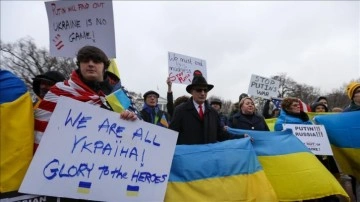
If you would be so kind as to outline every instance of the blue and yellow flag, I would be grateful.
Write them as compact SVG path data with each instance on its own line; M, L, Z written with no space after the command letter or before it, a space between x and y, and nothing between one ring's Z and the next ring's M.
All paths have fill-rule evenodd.
M360 118L360 111L353 111L355 112L350 112L334 114L323 116L316 116L315 121L320 124L324 125L331 145L335 160L343 172L354 176L358 179L360 179L360 126L359 122Z
M34 134L34 114L31 97L23 81L8 71L0 70L0 119L1 123L0 132L0 192L3 193L18 190L33 156Z
M123 90L124 89L119 89L105 97L107 101L114 111L120 113L125 110L128 109L131 104L131 100L130 99Z
M218 143L202 145L180 145L176 146L165 197L165 201L194 201L198 202L205 201L278 201L274 191L265 174L255 154L255 152L248 137L243 139L233 140Z
M291 130L287 130L279 132L254 131L235 129L229 128L229 132L233 134L243 134L245 133L251 136L254 140L252 143L257 156L269 180L275 191L279 201L294 201L314 199L337 194L342 195L348 198L347 194L339 183L335 178L297 137L293 135Z

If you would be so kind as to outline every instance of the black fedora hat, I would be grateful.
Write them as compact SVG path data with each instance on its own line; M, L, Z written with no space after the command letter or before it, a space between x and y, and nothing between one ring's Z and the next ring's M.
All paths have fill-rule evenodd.
M194 76L191 84L190 84L186 87L186 91L189 93L191 93L192 88L196 86L206 86L208 91L210 91L214 86L215 85L208 84L206 80L202 75L203 74L195 74L195 73L194 71Z

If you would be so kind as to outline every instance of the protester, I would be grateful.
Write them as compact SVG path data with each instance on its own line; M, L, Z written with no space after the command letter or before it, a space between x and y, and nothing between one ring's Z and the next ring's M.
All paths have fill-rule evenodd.
M355 111L359 111L360 109L360 83L358 82L351 82L347 87L347 94L349 98L351 101L350 105L344 109L344 112Z
M312 123L309 119L308 115L303 111L300 110L300 102L298 98L297 98L287 97L289 98L284 98L281 104L281 109L280 114L276 121L274 128L275 131L279 131L283 130L283 124L312 124Z
M316 102L312 104L311 107L311 111L314 112L327 112L329 111L327 105L326 105L322 102Z
M233 104L232 109L229 115L229 119L230 118L235 114L238 112L239 112L239 104L242 98L247 97L249 96L245 93L241 93L243 94L240 94L239 99L239 101Z
M229 120L228 126L232 128L235 128L247 130L270 131L263 117L258 115L255 110L255 105L253 100L249 97L245 97L240 101L239 108L240 106L240 111L233 115Z
M262 114L265 119L275 118L279 116L280 112L280 109L275 106L274 107L271 111L271 113L269 113L270 109L270 104L271 100L270 99L266 99L266 101L263 107Z
M351 101L350 105L349 106L345 108L343 112L348 112L359 111L360 109L360 83L358 82L352 82L348 84L346 91L348 96ZM360 195L360 181L353 176L350 176L351 178L352 187L355 198L359 201Z
M158 101L159 95L157 92L150 90L145 93L143 97L144 99L144 105L142 111L140 112L142 117L144 121L157 125L168 128L169 127L170 117L168 113L160 109L158 105Z
M178 106L186 102L190 99L190 96L184 95L182 96L181 96L176 99L175 98L174 105L174 109Z
M319 96L314 102L315 104L315 102L319 102L323 104L329 109L328 102L328 101L327 97L323 96Z
M172 120L170 124L170 129L174 130L179 132L177 144L202 144L213 143L227 139L221 126L219 114L206 102L207 94L214 86L207 83L206 79L200 74L195 74L191 84L186 87L186 91L192 95L188 101L176 107L173 116Z
M113 87L109 82L106 71L110 63L108 58L102 50L93 46L84 46L78 51L76 59L78 68L72 72L70 79L52 86L35 112L35 150L40 142L42 135L45 130L49 120L60 96L65 96L77 100L101 107L105 109L111 110L111 108L105 100L105 96L109 94L113 91ZM122 119L135 121L138 117L133 111L126 110L119 114Z
M36 101L34 103L34 109L36 109L45 95L54 84L55 86L55 83L64 81L65 80L65 76L61 73L58 71L49 71L45 73L40 75L35 76L35 78L33 78L33 82L32 84L34 93L37 95Z
M343 112L343 109L339 107L333 107L331 111L334 112Z
M172 84L172 80L171 82L170 77L168 77L166 81L168 87L167 96L167 111L170 116L172 116L174 111L174 103L173 99Z
M225 115L221 112L222 104L221 100L217 98L213 99L212 99L210 103L210 106L217 111L220 117L220 120L221 124L223 127L228 125L228 119L226 115Z

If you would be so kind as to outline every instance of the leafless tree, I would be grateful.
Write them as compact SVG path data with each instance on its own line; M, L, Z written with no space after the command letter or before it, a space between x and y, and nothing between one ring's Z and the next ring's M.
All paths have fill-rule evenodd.
M28 87L29 90L32 89L32 83L34 76L42 74L50 70L58 71L62 73L68 78L70 74L76 67L76 65L73 58L67 58L53 57L49 56L49 51L44 48L38 48L34 42L32 38L23 38L14 43L4 43L0 40L1 62L1 68L6 69L12 72L24 81Z

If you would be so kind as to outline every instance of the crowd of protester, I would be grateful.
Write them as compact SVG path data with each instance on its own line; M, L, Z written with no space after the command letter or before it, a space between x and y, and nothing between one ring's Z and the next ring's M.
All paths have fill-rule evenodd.
M274 106L270 111L271 99L266 100L261 114L256 107L253 98L244 93L239 96L239 100L234 107L229 115L225 115L222 111L222 101L218 99L207 100L208 93L214 88L214 84L209 84L199 71L194 71L192 83L186 86L186 91L190 94L180 96L174 100L172 89L172 82L167 77L167 111L161 110L158 105L159 93L153 90L146 91L143 96L144 100L143 108L140 113L130 110L125 110L120 113L120 118L129 121L141 120L179 132L177 144L204 144L227 140L234 138L226 132L228 127L249 130L270 131L265 119L276 118L274 131L282 131L284 123L301 124L314 124L307 114L300 107L299 98L287 97L282 99L281 107ZM38 97L34 105L34 153L38 146L60 96L65 96L109 110L113 110L103 98L122 87L120 79L107 71L111 62L102 50L93 46L85 46L77 52L77 69L72 72L69 79L65 80L65 76L53 70L37 76L33 80L33 90ZM350 104L344 110L335 107L330 110L327 98L323 96L316 99L311 105L311 111L320 113L360 111L360 83L352 82L346 88ZM340 181L341 174L332 156L316 156ZM352 176L344 176L344 178L353 180L351 190L346 188L349 195L353 200L360 195L356 191L356 183L360 183ZM340 199L335 196L330 196L317 201L339 201ZM1 91L1 97L7 96L8 91ZM2 76L0 83L5 82ZM7 71L1 69L1 73ZM245 133L242 137L248 137Z

